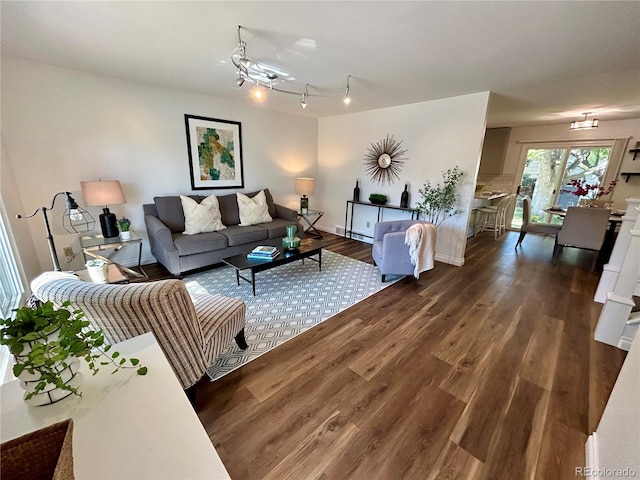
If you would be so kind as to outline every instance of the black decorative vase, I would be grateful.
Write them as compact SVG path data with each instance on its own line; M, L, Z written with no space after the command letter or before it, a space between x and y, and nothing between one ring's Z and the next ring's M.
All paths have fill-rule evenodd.
M409 185L405 184L405 188L401 195L400 206L404 208L408 208L409 198L409 193L407 189Z
M360 189L358 185L358 181L356 181L356 185L353 191L353 201L355 202L359 202L360 200Z

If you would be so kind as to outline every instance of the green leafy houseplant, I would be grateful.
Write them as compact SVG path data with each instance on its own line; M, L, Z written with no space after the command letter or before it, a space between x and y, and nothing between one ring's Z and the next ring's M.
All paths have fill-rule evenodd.
M123 217L119 219L118 220L119 227L121 232L125 232L130 230L130 227L131 223L129 219L125 217Z
M370 194L369 199L370 202L374 204L378 204L382 205L387 203L388 199L387 195L383 194Z
M48 383L82 397L78 389L64 383L60 375L59 366L68 367L67 363L76 357L84 360L94 375L99 371L98 365L104 366L111 365L115 367L112 373L127 368L137 368L138 375L146 375L147 367L139 365L139 360L135 358L120 358L119 352L115 351L109 353L111 346L105 343L103 331L89 329L89 322L84 319L84 313L80 310L69 311L70 302L63 303L62 308L56 309L51 302L46 302L33 309L26 306L16 309L15 318L0 319L0 344L8 346L11 353L16 356L16 362L13 368L13 373L17 377L26 371L30 374L41 374L35 389L25 396L26 401L43 391Z
M438 226L448 218L462 212L456 207L457 199L456 190L458 184L464 173L457 166L443 172L443 186L439 183L434 186L428 180L419 190L419 194L422 200L416 204L416 208L426 221Z

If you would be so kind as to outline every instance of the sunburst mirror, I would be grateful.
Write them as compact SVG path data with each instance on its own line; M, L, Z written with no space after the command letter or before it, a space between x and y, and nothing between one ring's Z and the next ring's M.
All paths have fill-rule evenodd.
M387 134L386 138L368 147L363 162L366 167L366 172L371 176L373 181L384 184L386 182L391 183L400 178L399 174L406 158L401 158L408 150L401 147L402 141L397 142L392 135L391 137Z

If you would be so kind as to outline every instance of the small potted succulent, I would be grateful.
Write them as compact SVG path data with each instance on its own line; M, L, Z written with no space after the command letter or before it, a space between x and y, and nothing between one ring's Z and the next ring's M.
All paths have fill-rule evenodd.
M373 204L379 205L383 205L387 203L388 199L387 195L383 194L370 194L369 199L369 201Z
M0 319L0 344L8 346L11 353L15 356L14 375L20 379L22 388L26 391L25 401L31 405L36 406L53 403L72 394L83 396L79 390L81 376L78 372L81 360L85 361L93 374L97 374L99 365L115 367L113 373L125 368L136 368L139 375L147 374L147 367L141 366L136 358L124 359L116 351L108 353L111 347L105 343L103 332L89 328L90 323L85 319L82 310L69 310L70 301L64 303L57 309L50 301L32 308L24 306L15 310L15 318Z
M131 236L131 232L130 229L131 223L129 219L125 217L121 217L123 218L118 219L118 221L120 232L120 236L122 240L130 240Z

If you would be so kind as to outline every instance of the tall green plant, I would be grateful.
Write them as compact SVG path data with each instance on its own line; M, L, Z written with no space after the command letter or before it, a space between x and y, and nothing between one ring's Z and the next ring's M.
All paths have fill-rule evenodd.
M416 208L425 220L438 226L448 218L462 212L457 207L457 196L456 191L458 184L464 173L457 166L443 172L443 184L438 183L434 186L428 180L419 191L421 201L416 204Z

